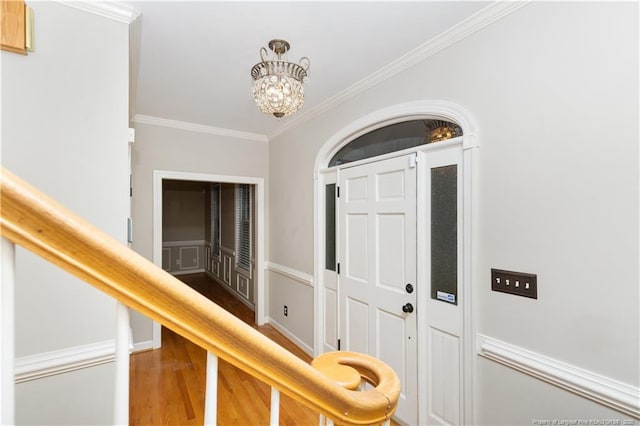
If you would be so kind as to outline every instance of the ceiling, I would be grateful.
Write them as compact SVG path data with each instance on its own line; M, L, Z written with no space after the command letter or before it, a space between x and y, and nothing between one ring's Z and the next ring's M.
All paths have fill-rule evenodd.
M311 62L309 81L305 85L305 102L300 113L310 111L477 12L490 3L477 1L347 2L328 1L316 2L245 2L241 1L227 2L142 1L127 3L142 13L132 26L132 112L141 119L151 117L262 135L271 135L297 115L277 119L258 110L252 97L250 69L259 59L259 50L275 37L290 41L289 61L296 62L305 55Z

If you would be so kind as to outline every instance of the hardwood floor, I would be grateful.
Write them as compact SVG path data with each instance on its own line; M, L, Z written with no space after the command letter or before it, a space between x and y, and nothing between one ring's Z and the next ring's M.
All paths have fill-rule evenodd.
M132 354L130 366L130 425L202 425L204 421L204 400L206 360L206 352L196 345L167 329L162 328L162 349ZM220 359L218 381L218 406L217 417L219 425L269 425L270 387ZM184 282L249 324L254 325L254 313L205 274L193 274L178 277ZM280 408L280 425L318 425L318 415L285 395L281 395ZM255 328L306 361L310 363L310 357L269 325Z

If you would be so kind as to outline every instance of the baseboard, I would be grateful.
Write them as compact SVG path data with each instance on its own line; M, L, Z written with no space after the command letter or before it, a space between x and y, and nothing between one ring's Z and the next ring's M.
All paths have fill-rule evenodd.
M532 376L595 402L636 418L640 418L640 388L632 386L581 368L545 356L487 336L477 334L478 351L479 355Z
M266 322L270 325L280 333L286 337L290 340L297 346L310 356L314 357L313 348L308 345L297 337L296 335L291 332L285 327L270 317L268 317Z
M115 340L109 340L75 347L28 356L16 358L15 363L15 382L19 383L42 378L111 362L115 361Z
M153 342L152 340L148 340L146 341L138 342L133 345L133 348L132 353L144 352L145 351L152 350L153 348Z

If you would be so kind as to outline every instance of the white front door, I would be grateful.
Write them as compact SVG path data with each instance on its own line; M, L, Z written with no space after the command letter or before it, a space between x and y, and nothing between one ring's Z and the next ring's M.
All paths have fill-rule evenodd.
M391 366L400 378L402 389L396 416L400 421L417 425L417 346L416 323L416 172L415 154L411 154L339 170L339 246L340 266L339 284L340 336L343 350L362 352L377 357Z

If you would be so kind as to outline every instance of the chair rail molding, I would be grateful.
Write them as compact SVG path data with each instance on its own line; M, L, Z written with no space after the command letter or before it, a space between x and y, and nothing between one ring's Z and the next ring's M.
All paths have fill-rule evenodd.
M283 265L278 264L274 262L266 262L266 269L277 274L282 275L309 287L314 287L313 276L309 274L288 267Z
M108 340L106 341L93 343L69 348L16 358L15 373L15 382L19 383L51 376L115 361L115 340Z
M478 333L477 340L478 354L484 357L581 396L595 402L636 418L640 419L640 388L601 375L514 345Z

